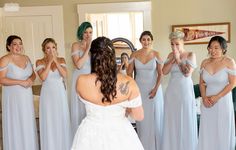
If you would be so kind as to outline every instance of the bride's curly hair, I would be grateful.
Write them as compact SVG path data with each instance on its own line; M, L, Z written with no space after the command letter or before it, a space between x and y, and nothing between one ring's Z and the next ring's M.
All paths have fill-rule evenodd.
M101 82L101 86L100 88L102 95L103 93L102 103L107 102L111 103L114 98L115 98L117 93L116 89L117 77L117 68L115 50L111 41L111 40L105 37L99 37L92 41L91 46L90 53L91 51L91 73L95 73L97 76L96 83L96 85L99 80Z

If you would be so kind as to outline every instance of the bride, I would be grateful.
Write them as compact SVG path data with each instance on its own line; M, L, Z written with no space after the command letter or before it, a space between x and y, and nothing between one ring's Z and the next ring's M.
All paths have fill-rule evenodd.
M78 78L76 90L79 98L85 104L87 116L84 119L80 125L75 135L73 145L71 150L144 150L144 149L135 131L125 115L129 114L134 119L140 121L144 118L143 109L139 90L134 80L128 76L117 73L117 68L114 48L111 41L105 37L99 37L92 42L90 52L91 50L91 74L86 75L82 75Z

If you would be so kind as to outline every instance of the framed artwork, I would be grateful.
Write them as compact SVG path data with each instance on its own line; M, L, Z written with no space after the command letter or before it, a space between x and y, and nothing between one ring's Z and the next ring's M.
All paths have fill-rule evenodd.
M199 24L195 24L177 25L172 25L172 31L180 30L181 31L185 33L184 42L186 44L207 44L211 38L211 37L216 36L221 36L225 38L228 43L230 42L230 22L223 22L221 23L213 23Z

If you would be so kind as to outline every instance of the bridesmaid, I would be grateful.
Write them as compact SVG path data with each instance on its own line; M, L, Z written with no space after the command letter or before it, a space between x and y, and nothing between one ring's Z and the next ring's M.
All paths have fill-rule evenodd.
M3 123L3 150L38 150L37 135L34 110L32 89L31 87L36 77L31 64L30 59L26 55L22 54L23 50L23 46L22 39L18 36L12 35L7 38L6 44L6 48L9 53L0 58L0 84L3 85L2 97Z
M161 84L162 72L162 61L157 51L150 49L153 41L153 37L150 31L144 31L141 35L139 39L142 45L141 49L131 54L130 63L127 71L128 75L132 77L135 68L136 74L135 79L138 85L141 92L142 101L144 110L144 116L145 116L143 121L137 122L137 131L140 139L143 145L145 150L160 150L161 146L162 139L163 115L163 97Z
M44 53L45 57L36 61L36 66L37 66L36 70L41 80L43 81L40 96L40 132L41 150L70 150L71 144L72 144L70 120L68 103L66 91L63 81L63 78L66 78L67 71L65 62L64 58L58 57L57 54L57 45L54 39L50 38L46 38L42 44L42 49Z
M76 82L79 75L84 74L88 74L91 72L90 59L89 51L92 38L92 34L93 30L92 29L92 25L88 22L84 22L78 27L77 34L78 42L73 43L71 52L72 52L71 56L75 67L76 67L73 73L72 79L71 98L71 112L72 132L72 136L74 136L80 123L86 115L85 108L84 104L78 99L76 92Z
M196 58L194 53L185 51L183 37L184 39L184 33L180 31L175 31L170 34L169 37L171 44L172 52L168 56L167 61L166 61L162 70L164 75L170 74L169 82L165 93L164 110L164 122L163 139L163 143L162 150L196 150L197 146L197 125L195 95L194 97L193 83L191 77L193 71L196 66Z
M235 150L235 133L234 110L233 106L231 90L235 87L236 81L236 65L234 59L231 58L225 55L227 51L227 42L222 36L216 36L211 38L207 48L208 50L209 58L203 60L201 67L200 82L200 87L201 95L203 100L203 104L201 107L200 134L199 132L199 143L198 150Z
M129 63L129 55L127 53L123 52L121 55L121 64L118 69L118 72L123 73L121 74L127 75L127 71Z

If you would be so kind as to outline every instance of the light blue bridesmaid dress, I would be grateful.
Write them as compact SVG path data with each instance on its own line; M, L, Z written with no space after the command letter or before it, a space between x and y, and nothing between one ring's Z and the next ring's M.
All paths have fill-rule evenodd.
M13 85L9 86L2 86L2 113L3 121L2 119L3 125L3 150L38 150L38 142L36 126L34 109L33 100L32 87L26 88L19 85ZM0 71L7 69L6 77L11 79L22 80L26 80L31 76L33 71L31 63L28 60L26 67L24 68L19 67L13 63L10 62L8 65L3 68L0 68Z
M211 107L207 108L203 105L201 105L200 131L199 132L199 143L198 150L235 150L235 128L234 111L232 97L232 93L230 92L224 96L219 99L217 103ZM225 67L220 70L214 74L210 74L208 71L203 68L201 71L201 75L206 84L206 96L216 95L218 93L223 90L228 83L229 82L228 77L229 74L236 75L236 70L232 70Z
M91 73L91 69L90 56L85 62L81 69L75 69L73 73L72 79L71 96L71 113L72 137L74 136L78 128L78 127L83 119L86 115L86 113L84 103L82 103L79 99L77 95L76 88L76 82L79 75L83 74L87 74ZM81 57L82 57L84 52L82 50L78 50L74 52L73 51L72 55L78 55Z
M144 120L139 122L140 121L136 121L138 135L143 145L145 150L160 150L162 141L163 119L163 99L162 86L160 85L157 91L156 95L153 99L149 99L149 94L154 87L156 83L157 76L158 76L156 68L157 67L157 63L162 63L156 57L144 64L142 62L135 58L130 60L130 61L134 61L136 72L135 80L137 83L141 93L142 101L144 112Z
M40 120L40 140L41 150L70 150L72 143L71 130L71 126L69 110L67 95L63 81L63 79L60 74L57 68L54 71L50 70L46 79L42 84L42 87L40 95L40 110L39 108L40 114L39 116ZM40 65L36 68L36 71L46 67L44 65ZM65 64L61 64L62 67L66 67Z
M170 71L170 77L168 85L165 93L164 102L164 120L163 141L162 150L196 150L197 146L197 122L196 103L193 86L193 82L192 81L191 76L185 77L177 64L173 64L173 65ZM196 68L196 64L194 64L189 60L182 60L182 63L188 63L192 68Z

